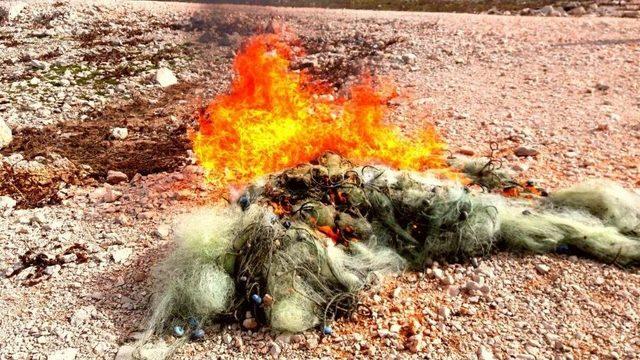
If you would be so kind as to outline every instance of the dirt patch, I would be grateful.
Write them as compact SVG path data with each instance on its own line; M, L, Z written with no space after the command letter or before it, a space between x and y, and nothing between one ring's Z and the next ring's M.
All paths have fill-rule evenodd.
M111 170L120 171L131 177L137 174L145 175L161 172L170 172L180 169L188 160L187 150L191 147L187 129L192 125L200 105L192 95L195 87L191 84L181 84L168 89L157 101L138 98L129 103L119 106L115 105L89 114L89 119L84 121L73 121L40 129L28 128L17 131L10 146L2 150L2 154L8 156L14 153L21 153L25 161L41 158L53 153L67 159L83 171L83 178L91 178L101 181L105 180L107 172ZM0 186L0 195L20 193L32 194L35 190L31 186L33 182L25 180L16 184L30 184L24 188L11 190ZM129 136L123 140L111 139L111 130L116 127L128 128ZM0 172L0 182L12 182L11 172ZM45 205L41 202L29 204L22 202L29 207ZM63 183L63 179L53 180L47 183ZM47 203L56 202L57 198L51 197Z

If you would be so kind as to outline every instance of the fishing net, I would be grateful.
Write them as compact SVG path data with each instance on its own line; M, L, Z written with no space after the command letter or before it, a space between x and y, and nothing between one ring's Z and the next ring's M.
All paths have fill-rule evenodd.
M562 247L600 260L623 265L640 264L640 195L609 182L590 182L546 196L544 192L534 190L528 198L500 196L489 190L519 185L495 165L477 160L452 160L470 179L471 183L443 179L428 173L401 171L375 166L356 166L337 155L328 152L316 161L272 175L249 187L234 204L225 209L210 209L185 217L177 231L178 247L159 270L159 279L150 331L159 332L195 317L199 323L226 318L242 321L247 316L278 331L298 332L318 326L325 326L336 318L361 310L357 294L377 284L382 276L409 268L420 270L432 260L452 262L489 254L494 248L518 251L550 252Z

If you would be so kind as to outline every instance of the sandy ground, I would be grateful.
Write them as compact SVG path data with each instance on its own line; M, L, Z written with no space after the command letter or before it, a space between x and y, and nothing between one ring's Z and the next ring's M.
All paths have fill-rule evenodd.
M536 179L551 190L591 177L611 178L633 188L640 184L640 22L632 19L602 18L548 18L304 9L283 9L144 2L79 2L59 7L87 23L125 19L148 32L142 36L159 37L153 44L189 42L196 55L177 54L178 61L152 64L172 67L181 82L192 84L174 92L153 85L153 67L121 82L126 86L100 95L96 104L70 101L66 108L38 93L45 85L23 87L7 73L23 74L30 65L17 61L6 62L2 82L7 90L0 114L13 129L67 122L107 106L116 107L134 97L150 100L144 106L152 110L173 109L157 99L170 92L169 100L186 109L197 96L223 91L228 83L233 46L196 42L205 30L157 29L151 22L194 24L194 13L244 19L233 30L275 18L301 35L331 39L357 38L360 32L377 41L401 35L406 41L371 60L376 70L398 84L401 95L389 119L408 131L434 122L453 150L487 156L491 141L500 145L499 157L523 179ZM364 301L373 312L335 323L334 336L322 338L315 330L298 336L279 336L264 329L255 333L230 325L207 328L206 341L180 346L175 358L304 358L343 357L469 359L548 359L634 359L640 354L640 275L637 269L624 269L564 255L537 256L500 254L481 260L479 265L440 265L424 274L407 273L390 280L378 291L366 294ZM175 172L137 176L130 182L107 187L99 179L94 186L72 186L62 204L36 209L5 211L0 218L1 266L8 270L28 248L56 255L75 243L86 245L87 263L73 260L53 270L53 276L29 288L19 276L0 279L0 359L54 359L125 358L141 327L151 291L150 270L173 245L166 231L178 214L211 201L209 188L202 183L198 167L188 166ZM0 61L65 41L64 62L85 51L81 42L67 40L65 35L33 39L32 17L52 9L48 3L33 2L23 10L23 18L1 28L27 38L21 45L1 49ZM533 157L517 157L513 150L522 145L539 153ZM469 282L488 286L486 292L477 293L465 291ZM82 96L93 96L97 90L72 82ZM421 338L412 338L395 327L416 329ZM406 64L401 55L416 54L416 63ZM21 106L28 101L42 101L42 107ZM103 196L106 188L117 195L107 201ZM191 125L188 116L170 120ZM156 343L172 343L175 339L168 335ZM70 21L69 34L79 31ZM125 50L127 45L107 45Z

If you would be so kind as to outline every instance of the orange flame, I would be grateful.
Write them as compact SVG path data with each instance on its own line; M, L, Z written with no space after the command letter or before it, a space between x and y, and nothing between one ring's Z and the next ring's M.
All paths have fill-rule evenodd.
M377 163L399 168L415 170L442 169L446 166L443 155L445 147L433 129L428 129L412 138L404 136L398 128L384 123L389 97L383 91L374 89L371 79L367 78L351 89L348 97L331 98L325 90L313 84L306 73L290 70L290 63L295 51L277 35L268 34L251 37L234 61L235 76L229 93L216 97L199 119L200 130L193 137L195 154L206 171L208 181L223 185L242 185L264 175L313 160L326 151L332 151L359 163Z

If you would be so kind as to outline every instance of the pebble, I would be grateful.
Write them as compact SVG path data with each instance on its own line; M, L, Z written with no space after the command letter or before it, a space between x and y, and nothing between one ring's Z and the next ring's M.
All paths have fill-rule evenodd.
M519 157L537 156L539 153L538 151L532 148L521 146L514 150L514 154Z
M107 174L107 178L106 179L107 183L114 185L124 182L128 182L128 176L124 173L119 171L109 170Z
M451 314L451 310L447 307L445 306L443 306L439 308L438 313L442 318L447 319L449 318Z
M16 206L17 202L12 198L8 196L0 196L0 211L8 210L12 209Z
M433 272L434 278L435 278L442 281L444 278L444 274L443 270L439 268L435 268L434 270L433 268Z
M278 357L282 351L280 345L279 346L276 342L272 342L269 352L273 357Z
M91 319L93 314L97 312L95 306L87 306L79 309L74 312L70 319L70 324L77 326L85 324L89 320Z
M2 149L9 145L13 140L12 131L10 127L6 124L4 120L0 119L0 149Z
M536 271L541 274L545 274L549 272L550 271L550 267L548 265L540 263L535 266Z
M252 330L256 329L258 327L258 323L257 322L254 318L248 318L243 321L242 326L247 329Z
M158 226L155 232L155 234L158 238L162 239L166 239L169 236L171 227L167 225L161 225L159 226Z
M409 350L413 353L417 353L421 351L422 351L425 346L425 341L424 343L422 334L417 334L412 336L408 338L409 346Z
M66 348L64 349L58 350L52 353L51 353L47 356L47 360L74 360L76 357L78 353L78 349L74 348Z
M490 349L485 346L481 346L478 350L477 352L478 360L495 360L495 357L493 353Z
M412 65L416 63L418 58L415 54L411 53L406 53L402 55L402 59L405 64Z
M116 127L111 130L111 137L116 140L123 140L127 138L128 136L128 129L126 128L120 128Z
M121 248L123 249L119 249L111 250L110 253L111 257L115 263L119 264L123 263L131 256L133 252L133 248Z
M162 87L168 87L177 84L178 82L177 78L171 70L167 68L161 68L157 70L156 75L156 82Z
M135 357L134 356L135 347L130 345L122 345L118 350L115 357L115 360L131 360Z

